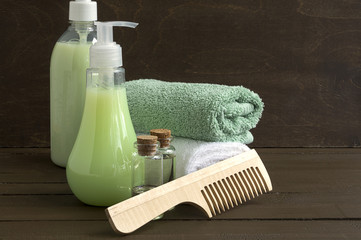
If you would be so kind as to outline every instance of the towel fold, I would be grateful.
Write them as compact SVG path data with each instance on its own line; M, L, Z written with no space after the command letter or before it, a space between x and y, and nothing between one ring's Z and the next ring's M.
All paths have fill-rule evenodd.
M237 142L210 142L198 141L185 138L177 137L172 141L172 145L176 148L176 177L180 177L186 175L190 173L214 164L218 162L237 155L250 150L250 149L247 145Z
M150 129L165 128L172 130L172 135L199 140L215 142L239 142L248 144L253 141L253 137L249 130L255 127L261 117L264 105L262 101L258 95L250 90L241 86L230 86L213 84L195 83L167 82L151 79L142 79L130 81L125 83L130 113L134 127L137 132L149 132Z

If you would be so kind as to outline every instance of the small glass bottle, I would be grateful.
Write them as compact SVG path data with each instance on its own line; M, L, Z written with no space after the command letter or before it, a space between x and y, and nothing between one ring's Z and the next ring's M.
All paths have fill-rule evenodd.
M151 131L150 129L150 134L158 137L158 140L160 144L159 152L162 153L163 157L163 175L164 179L163 180L164 182L168 182L174 180L176 177L176 150L173 145L170 144L172 140L171 131L172 130L166 129L152 129Z
M139 151L133 152L132 165L132 195L135 196L159 186L164 183L163 178L163 158L162 154L158 151L159 143L157 140L157 136L146 135L142 135L137 137L137 141L134 143L134 147ZM159 219L163 217L163 213L154 219Z

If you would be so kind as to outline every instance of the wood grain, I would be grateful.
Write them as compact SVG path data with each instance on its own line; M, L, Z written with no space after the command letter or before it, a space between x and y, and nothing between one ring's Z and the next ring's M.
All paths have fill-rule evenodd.
M260 123L252 132L255 136L254 147L360 147L361 121L361 65L360 60L361 26L361 4L356 1L286 0L271 1L229 0L222 1L208 0L184 1L176 0L148 1L98 0L99 20L127 20L141 23L135 31L126 29L115 32L115 38L123 47L124 63L128 80L143 78L154 78L167 81L202 82L245 86L258 93L267 106ZM0 68L0 147L49 147L49 61L53 45L67 27L68 1L48 1L2 0L0 6L2 29Z
M281 240L302 240L306 239L313 240L320 240L359 239L361 232L361 226L359 221L335 221L331 220L311 221L298 220L292 221L268 220L264 221L203 221L201 225L198 221L154 221L140 229L136 232L126 237L126 239L134 240L167 240L171 239L178 240L189 239L212 240L234 240L243 239L272 240L276 239ZM119 239L122 237L112 231L107 221L34 221L32 222L4 222L0 223L0 238L7 239L47 239L51 240L58 239L67 239L71 240L86 239Z
M152 221L125 238L131 239L215 239L219 240L232 239L257 239L262 240L279 239L358 239L361 235L361 188L359 183L361 164L361 153L359 148L339 148L335 149L321 148L263 148L257 150L263 161L271 178L274 190L209 220L202 212L192 206L186 205L177 206L173 211L167 212L162 220ZM65 180L65 170L51 163L49 149L1 148L0 156L0 239L119 239L119 235L115 234L106 218L103 207L93 207L82 204L70 191ZM36 179L31 181L32 176Z
M274 219L281 220L295 220L299 219L310 220L337 219L349 219L358 220L361 215L361 204L359 200L361 196L360 192L353 194L344 194L326 193L322 194L314 193L289 193L279 192L268 194L260 197L213 218L217 220L270 220ZM0 196L1 203L0 208L1 212L0 221L54 221L58 220L69 221L100 220L106 220L104 208L87 206L83 204L72 195L51 195L50 190L48 194L18 195L14 195ZM165 213L164 220L193 220L195 219L207 221L208 217L203 212L193 206L183 205L179 205L173 211Z

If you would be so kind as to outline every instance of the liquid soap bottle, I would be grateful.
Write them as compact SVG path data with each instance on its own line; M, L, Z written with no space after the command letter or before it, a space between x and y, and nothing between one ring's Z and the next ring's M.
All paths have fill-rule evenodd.
M86 204L98 206L109 206L131 197L132 161L132 156L135 150L132 144L137 140L129 112L124 84L125 80L125 71L122 67L121 47L113 41L113 26L119 26L135 28L138 24L130 22L96 22L98 37L97 42L90 49L90 67L87 71L87 81L85 105L81 124L78 135L67 164L66 173L69 186L77 198Z
M89 0L77 0L69 2L69 15L70 25L56 43L52 53L50 65L50 110L51 142L51 159L58 166L65 167L77 135L81 121L85 98L86 76L86 70L89 66L89 49L92 43L96 41L96 30L93 22L97 20L97 2Z

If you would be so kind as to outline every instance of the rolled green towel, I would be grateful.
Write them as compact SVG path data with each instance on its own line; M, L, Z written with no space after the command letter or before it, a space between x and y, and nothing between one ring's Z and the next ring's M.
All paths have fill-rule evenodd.
M194 83L167 82L151 79L142 79L130 81L125 83L130 113L134 127L137 132L149 132L150 129L161 128L171 129L172 135L199 140L217 142L221 142L234 141L248 144L253 141L253 137L249 130L255 127L261 117L264 105L262 101L258 95L250 90L241 86L230 86L214 84Z

